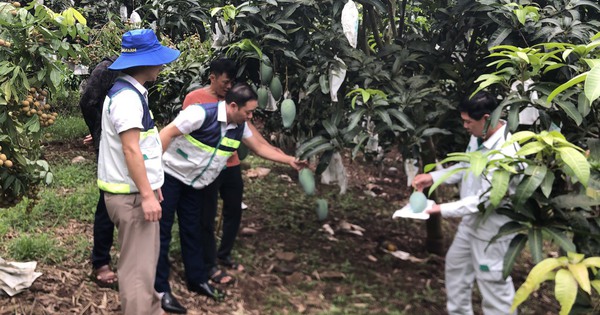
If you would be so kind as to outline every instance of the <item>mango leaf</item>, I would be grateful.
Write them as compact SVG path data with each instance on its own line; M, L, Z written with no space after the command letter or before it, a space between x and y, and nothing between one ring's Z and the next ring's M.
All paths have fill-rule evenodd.
M591 207L600 205L600 200L596 198L592 198L584 194L574 193L568 194L560 195L551 199L551 204L555 207L562 209L570 209L580 207L578 208L590 209Z
M558 152L562 161L572 170L579 180L586 187L590 176L590 165L583 154L575 149L568 147L560 147L556 149Z
M522 143L536 136L535 132L529 131L522 131L514 134L504 143L503 148L509 146L514 143L517 142Z
M591 286L595 289L597 293L600 293L600 280L594 280L592 281L591 282Z
M528 239L528 243L530 252L534 263L538 263L542 260L544 256L543 249L543 235L541 229L534 227L529 230Z
M400 121L407 129L414 130L415 128L414 124L413 123L409 117L404 113L397 109L392 109L388 110L388 113Z
M576 264L568 264L568 268L571 273L579 285L580 288L586 292L586 293L591 294L591 286L589 278L589 275L587 267L583 264L582 263L578 263Z
M556 96L564 91L569 88L575 85L585 81L587 76L587 72L579 75L573 78L567 82L561 85L551 92L547 99L547 102L550 103Z
M493 172L491 185L492 187L490 193L490 202L493 207L497 207L505 195L508 190L509 183L510 179L510 173L506 171L502 170L497 170Z
M522 147L516 153L516 155L521 156L527 156L533 154L535 154L545 149L546 145L540 142L536 141L535 142L531 142L526 144Z
M583 93L579 95L578 100L578 106L577 108L580 114L585 117L586 116L590 113L591 109L591 104L589 100L587 98L584 93Z
M585 266L589 268L590 267L600 268L600 257L591 257L584 259L582 262Z
M490 50L495 46L497 46L503 42L510 34L512 32L512 28L500 28L500 27L491 35L487 45Z
M327 120L323 120L322 123L323 127L324 127L331 138L333 138L337 136L338 134L338 128L332 124L332 123Z
M470 158L469 164L470 164L469 168L470 172L477 176L477 177L481 175L486 166L488 161L486 156L485 156L480 152L482 151L476 151L471 153Z
M498 232L490 241L488 245L494 242L500 238L507 235L515 234L526 231L527 230L527 226L526 225L516 221L510 221L506 223L498 230Z
M591 103L600 97L600 66L596 65L589 72L584 85L584 91L585 95L590 102Z
M546 174L547 170L546 166L540 165L529 165L525 171L530 175L526 176L523 180L518 186L514 196L513 197L514 202L518 205L523 205L527 200L540 185L544 179Z
M507 278L511 273L515 262L517 258L521 256L521 253L527 242L527 235L521 234L517 234L511 241L509 245L508 249L504 257L503 264L503 278ZM525 297L523 301L527 298ZM516 295L515 298L516 301Z
M296 152L297 156L301 156L305 154L305 152L306 152L312 148L322 144L329 141L328 140L328 139L324 137L319 135L303 143L297 148Z
M554 184L555 176L553 172L547 172L542 183L541 182L540 188L542 192L546 198L549 198L552 191L553 185Z
M526 300L529 295L544 281L549 280L548 274L552 273L554 269L555 269L568 262L566 257L561 257L559 258L548 258L535 265L530 272L526 280L516 292L510 312L514 312L519 305ZM506 255L505 260L506 262Z
M561 310L559 315L568 315L570 312L575 301L577 295L578 287L577 282L569 270L565 269L561 269L557 271L555 281L555 296L557 300L561 306Z
M567 252L573 251L577 250L573 242L562 232L554 228L542 227L542 232L546 234L554 243L560 246L560 248Z
M555 100L555 102L567 115L569 117L579 126L582 122L583 118L581 114L578 110L573 103L557 100Z
M443 174L438 180L433 183L429 190L429 195L428 193L429 197L433 191L441 184L443 184L445 180L446 180L456 173L464 171L468 169L469 168L464 168L460 167L458 168L452 169Z
M327 151L335 149L333 145L329 142L326 142L312 148L307 152L305 154L301 156L301 158L306 159L321 153Z

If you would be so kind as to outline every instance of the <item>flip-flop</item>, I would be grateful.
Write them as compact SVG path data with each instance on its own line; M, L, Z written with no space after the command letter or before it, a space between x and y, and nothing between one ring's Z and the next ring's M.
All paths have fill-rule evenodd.
M218 259L219 263L220 264L230 269L235 271L242 272L245 270L245 267L241 264L232 260L231 258L226 258L228 259Z
M221 270L215 267L211 270L211 274L210 279L212 282L216 284L227 285L233 284L235 282L235 278L230 275L223 270ZM226 278L230 278L226 280L225 281Z
M100 287L105 288L116 288L118 285L118 281L117 274L111 270L107 264L96 269L92 269L91 280L94 282Z

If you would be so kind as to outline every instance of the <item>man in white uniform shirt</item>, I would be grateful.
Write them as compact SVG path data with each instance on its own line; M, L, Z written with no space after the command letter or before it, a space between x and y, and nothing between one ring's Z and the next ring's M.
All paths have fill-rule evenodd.
M495 212L483 221L477 206L482 202L487 202L492 174L477 177L468 172L463 171L452 175L443 182L448 184L461 183L459 201L442 204L436 204L430 209L424 210L428 213L440 213L444 217L462 217L455 238L446 256L445 278L447 295L447 308L449 314L473 314L471 297L473 284L476 279L482 298L482 308L485 315L508 314L514 297L515 292L511 277L504 279L502 273L504 256L508 248L512 235L505 236L492 243L488 243L498 232L499 228L511 220L507 217ZM501 148L511 133L506 133L506 122L500 121L493 129L490 125L486 130L486 123L497 106L497 99L490 94L482 91L462 101L458 106L464 126L471 136L466 152L500 150L508 156L514 156L517 150L516 145ZM426 174L420 174L415 177L412 184L414 188L420 191L430 186L447 172L455 168L468 167L468 164L459 163L451 167Z

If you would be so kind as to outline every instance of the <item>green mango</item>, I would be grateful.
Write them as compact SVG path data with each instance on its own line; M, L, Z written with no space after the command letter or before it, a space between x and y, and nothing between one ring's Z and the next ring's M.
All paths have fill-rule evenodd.
M282 102L280 110L281 110L281 115L284 128L289 128L292 124L295 118L296 114L296 107L294 101L290 99L287 99Z
M259 88L257 92L258 98L258 106L261 108L265 108L268 103L268 91L266 87L263 86Z
M260 67L261 83L264 85L269 85L273 77L273 68L263 62L262 61Z
M326 200L324 199L317 199L316 202L317 202L316 213L319 221L322 221L326 219L328 215L328 204Z
M425 210L425 209L427 205L427 198L424 193L423 193L419 191L414 191L411 195L409 199L409 203L411 208L414 213L419 213Z
M315 180L313 172L309 169L307 168L303 168L299 173L299 180L301 185L303 189L307 195L313 195L315 192Z
M269 88L275 100L277 101L281 98L283 93L282 86L280 79L276 76L274 76L270 83L270 84Z

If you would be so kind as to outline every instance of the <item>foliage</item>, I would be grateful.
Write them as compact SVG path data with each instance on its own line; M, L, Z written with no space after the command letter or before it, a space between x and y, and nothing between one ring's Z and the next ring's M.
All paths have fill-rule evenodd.
M0 103L0 125L4 133L0 136L1 153L0 158L3 162L0 168L0 192L2 207L10 206L19 202L26 193L30 198L36 199L39 183L50 183L52 179L48 163L40 159L41 153L40 142L44 133L43 128L53 124L57 118L57 113L51 111L52 107L48 100L68 95L69 91L63 88L64 83L70 72L64 61L68 59L79 58L82 51L81 44L69 42L78 38L87 39L86 19L75 9L69 8L60 13L56 13L44 6L34 2L23 9L16 3L0 3L0 36L2 43L0 50Z
M191 91L201 87L203 82L208 81L208 64L212 57L208 41L203 43L199 39L199 35L192 35L175 45L181 52L180 57L175 61L165 66L155 84L149 88L149 93L150 105L155 115L156 120L163 123L167 123L172 121L181 108L185 95Z
M548 280L555 280L555 296L561 307L560 315L566 315L570 313L576 300L579 289L591 296L593 287L597 293L600 293L600 280L595 279L590 281L590 273L587 269L591 269L593 277L596 278L597 274L597 268L600 268L600 258L596 257L592 257L584 259L585 255L568 252L568 257L548 258L538 263L531 271L526 280L516 293L515 298L511 307L511 312L515 311L517 307L527 299L531 293L539 288L540 284Z

